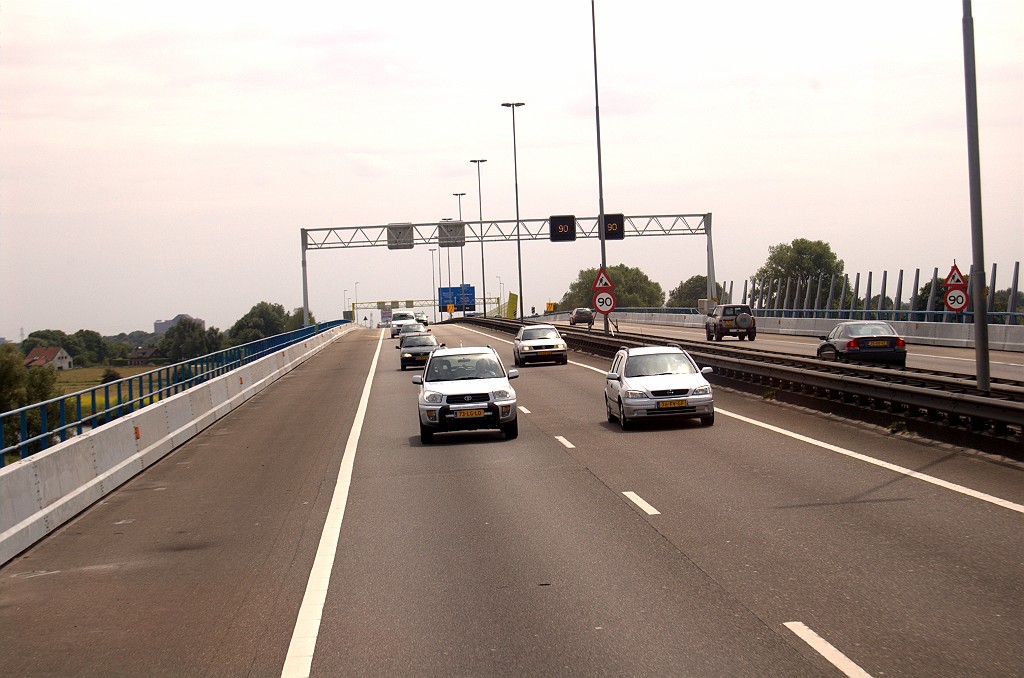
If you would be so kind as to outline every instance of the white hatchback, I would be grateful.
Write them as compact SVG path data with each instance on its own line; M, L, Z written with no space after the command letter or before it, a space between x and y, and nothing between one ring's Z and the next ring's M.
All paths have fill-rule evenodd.
M624 430L637 420L665 417L698 418L703 426L711 426L714 422L714 406L712 388L703 375L713 372L711 367L699 368L688 353L676 346L656 346L652 347L622 348L616 354L606 378L604 396L608 422L618 421Z

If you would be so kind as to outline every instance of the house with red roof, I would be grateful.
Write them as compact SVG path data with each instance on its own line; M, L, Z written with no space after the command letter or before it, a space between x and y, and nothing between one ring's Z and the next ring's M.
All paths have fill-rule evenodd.
M73 368L73 359L63 348L59 347L33 348L24 361L25 367L37 367L50 366L57 370L69 370Z

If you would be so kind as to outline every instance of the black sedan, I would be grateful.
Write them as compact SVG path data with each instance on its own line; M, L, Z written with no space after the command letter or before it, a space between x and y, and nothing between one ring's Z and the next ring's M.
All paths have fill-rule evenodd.
M905 368L907 352L906 343L890 325L883 321L852 321L838 323L828 335L820 337L822 342L817 349L817 356L823 359L874 362L893 364Z
M395 347L400 351L400 367L403 371L410 367L415 368L422 368L429 356L439 345L435 337L428 333L414 334L402 334L400 345Z

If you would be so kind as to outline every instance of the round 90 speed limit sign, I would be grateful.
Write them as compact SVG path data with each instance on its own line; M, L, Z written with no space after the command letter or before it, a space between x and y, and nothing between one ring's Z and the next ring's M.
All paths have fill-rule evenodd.
M966 290L960 287L952 287L947 290L944 296L944 301L948 310L952 312L961 312L965 310L968 304L969 297Z
M593 305L596 311L606 315L610 313L615 309L616 303L615 297L610 291L604 290L596 293L593 298Z

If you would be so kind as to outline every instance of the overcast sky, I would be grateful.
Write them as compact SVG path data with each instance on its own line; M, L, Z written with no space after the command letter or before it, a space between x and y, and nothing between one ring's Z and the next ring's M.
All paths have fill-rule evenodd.
M302 306L301 229L431 221L457 216L460 191L464 219L477 219L477 173L470 159L481 158L484 219L515 218L511 113L501 102L526 102L516 113L521 217L598 214L591 6L586 0L327 2L76 0L3 0L0 21L0 335L12 341L35 329L94 329L106 335L153 327L153 321L187 313L225 330L259 300ZM891 296L897 270L906 269L906 298L915 267L945 275L954 258L967 273L971 257L960 0L597 1L597 32L605 208L630 215L712 213L717 278L738 285L764 263L771 245L803 238L827 240L851 273L889 270ZM975 0L975 6L986 269L999 266L998 288L1009 287L1013 263L1024 259L1024 4L1018 0ZM430 298L432 262L426 246L407 251L343 249L308 252L310 307L320 320L340 317L344 296L361 300ZM598 240L521 243L526 308L558 300L581 269L601 263ZM689 236L608 243L608 263L641 267L667 291L705 269L705 241ZM516 245L495 244L486 249L487 294L516 283ZM480 247L465 248L465 280L480 291Z

